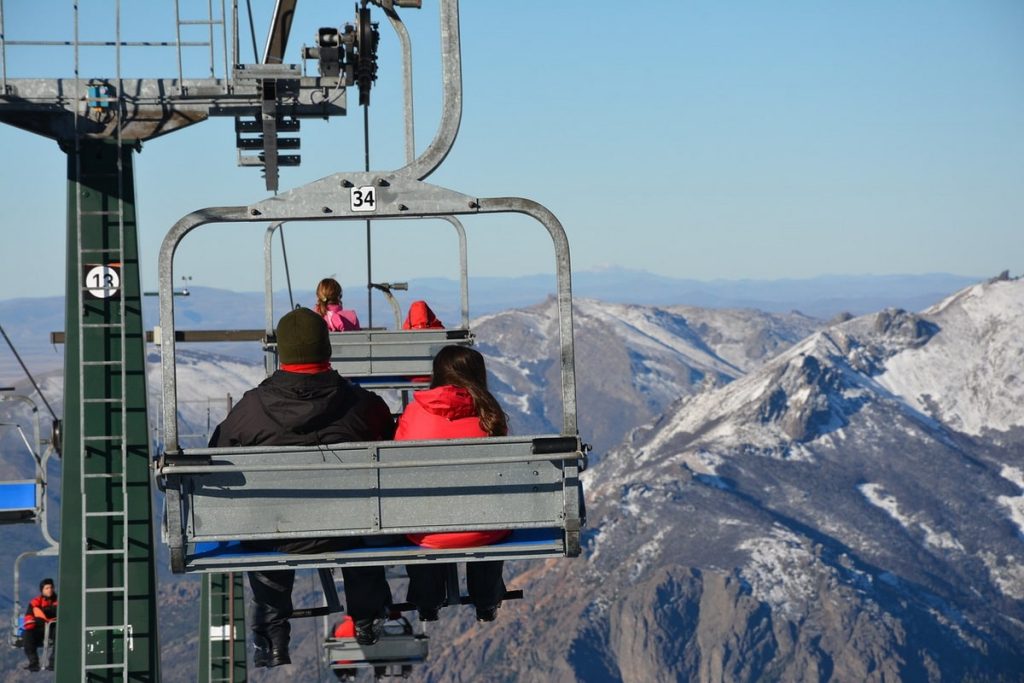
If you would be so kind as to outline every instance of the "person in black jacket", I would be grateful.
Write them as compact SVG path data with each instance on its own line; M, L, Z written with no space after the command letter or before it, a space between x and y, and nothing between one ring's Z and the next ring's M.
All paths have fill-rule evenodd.
M210 447L322 445L355 441L390 440L396 427L387 404L378 396L350 383L330 368L331 345L325 321L310 309L298 308L283 316L276 327L280 369L254 389L246 392L211 436ZM290 637L291 592L295 576L294 570L248 572L254 605L252 621L256 666L276 666L290 663L288 648ZM357 642L364 645L373 644L380 636L385 608L392 600L383 567L342 568L348 612L355 622ZM246 545L257 550L276 550L292 553L317 553L348 549L363 543L358 537L300 539L288 541L250 541Z

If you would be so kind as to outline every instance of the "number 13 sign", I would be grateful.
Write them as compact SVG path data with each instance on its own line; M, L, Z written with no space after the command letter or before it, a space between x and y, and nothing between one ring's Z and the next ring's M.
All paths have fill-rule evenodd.
M121 284L120 279L119 264L107 264L105 265L86 265L84 269L85 273L84 286L88 294L95 298L106 299L113 299L119 296Z

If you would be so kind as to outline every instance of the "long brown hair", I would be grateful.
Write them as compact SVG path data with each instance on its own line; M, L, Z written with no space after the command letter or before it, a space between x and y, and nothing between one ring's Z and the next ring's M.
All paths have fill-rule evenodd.
M497 400L488 390L485 365L483 356L475 350L467 347L450 345L442 348L434 358L431 388L450 385L466 389L472 397L479 419L481 429L492 436L504 436L508 434L507 417Z
M341 304L342 288L340 284L333 278L326 278L320 281L316 289L316 294L317 300L315 310L322 316L326 314L327 310L327 305L331 303Z

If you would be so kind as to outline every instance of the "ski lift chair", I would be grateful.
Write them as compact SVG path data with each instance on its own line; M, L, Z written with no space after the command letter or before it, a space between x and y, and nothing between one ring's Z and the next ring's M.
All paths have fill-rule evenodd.
M1 400L5 401L15 399L23 401L30 405L32 409L34 444L30 442L20 424L13 422L0 422L0 428L10 428L16 430L32 457L36 475L35 479L16 480L0 482L0 524L25 523L36 523L42 518L45 508L44 472L43 468L44 460L41 456L38 411L36 405L30 398L23 396L3 396Z
M338 173L247 206L207 207L181 218L163 239L159 259L162 385L165 440L158 465L159 483L165 491L165 534L173 572L187 572L349 566L574 556L580 554L580 529L585 520L580 474L586 463L586 449L578 436L572 323L569 245L560 222L549 210L533 201L516 197L477 198L423 182L448 155L459 130L462 95L457 1L441 0L443 105L438 132L423 153L396 171ZM207 223L266 223L313 220L384 220L513 213L530 216L542 224L553 241L556 273L562 425L556 433L468 440L347 443L312 447L182 448L178 437L173 281L175 252L184 236ZM303 555L247 552L238 541L354 536L376 539L402 534L511 528L513 535L503 543L473 548L440 550L406 545L364 547L338 553Z
M429 638L425 635L414 633L412 625L403 617L386 621L379 641L373 645L367 646L359 645L354 638L326 638L323 644L324 656L332 670L355 670L372 668L376 678L393 677L409 678L413 666L425 662L428 655Z
M42 513L42 486L38 480L20 480L14 481L0 482L0 524L23 523L36 522Z
M438 216L452 224L459 238L461 312L461 327L448 329L402 330L400 315L396 314L396 330L365 330L330 333L332 349L331 365L340 374L354 383L370 389L421 389L428 387L434 355L445 345L473 345L474 337L469 328L467 247L464 227L456 216ZM272 243L273 233L283 225L282 221L273 224L266 229L264 243L265 305L265 321L266 335L264 342L266 372L269 376L278 366L277 347L274 329Z

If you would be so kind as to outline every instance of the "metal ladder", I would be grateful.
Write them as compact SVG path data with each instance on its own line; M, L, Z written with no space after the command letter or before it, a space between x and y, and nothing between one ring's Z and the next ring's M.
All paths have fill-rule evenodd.
M179 88L182 87L184 76L183 58L182 47L209 47L209 78L215 78L215 30L216 26L221 26L224 65L226 77L230 74L231 66L228 61L226 9L225 0L220 0L220 14L218 19L213 14L214 0L208 0L207 5L208 13L206 18L194 19L181 19L180 0L174 0L175 18L176 44ZM208 37L207 41L183 43L181 36L183 26L208 26Z
M197 679L198 683L244 683L247 679L245 633L244 588L241 574L233 572L204 574L201 595L203 600L200 617L200 645L204 650L200 659L200 669Z
M82 623L80 642L83 680L119 678L128 682L128 653L133 649L132 628L128 614L129 512L127 472L128 443L127 380L126 296L119 294L115 313L103 296L87 300L89 292L106 292L98 274L95 288L84 278L77 288L80 323L78 330L79 365L77 374L82 397L79 406L82 514L81 595ZM125 243L125 213L121 118L124 104L122 99L120 1L116 7L116 96L88 94L88 106L117 107L117 192L115 209L109 209L110 197L100 210L83 211L84 197L80 135L75 135L75 188L76 251L81 272L88 265L124 267L123 250ZM86 248L82 224L85 217L97 217L108 224L117 220L117 244ZM73 2L75 39L75 88L77 101L82 101L79 46L79 11L77 2ZM87 421L87 407L98 406L106 419ZM95 386L97 374L103 379L102 397L90 391L87 379ZM119 413L120 434L112 428L114 413ZM115 638L123 639L119 656L113 653ZM109 347L116 338L116 358ZM80 118L76 109L75 126L78 132ZM100 648L104 657L96 657Z

